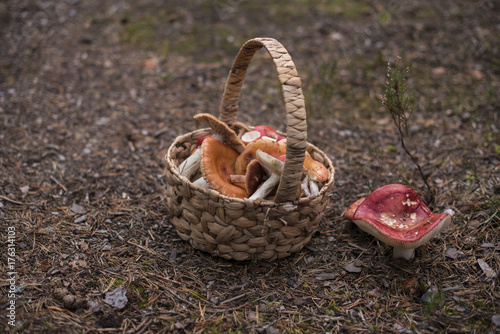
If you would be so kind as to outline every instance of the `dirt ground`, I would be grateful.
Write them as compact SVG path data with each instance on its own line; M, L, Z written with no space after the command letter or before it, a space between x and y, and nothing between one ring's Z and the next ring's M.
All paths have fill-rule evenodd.
M224 0L66 1L9 0L0 2L0 213L2 262L0 268L1 331L28 333L459 333L497 333L500 328L500 237L500 4L496 1L306 1ZM167 213L163 157L175 137L201 127L191 116L204 111L217 115L223 87L236 52L247 39L266 36L278 39L290 52L301 75L308 113L308 141L327 153L335 165L335 184L320 228L306 248L287 258L270 263L254 261L236 262L214 257L194 249L177 235ZM429 206L434 212L455 211L452 226L417 251L414 260L392 259L391 249L342 218L349 204L387 183L403 183L424 194L424 182L400 145L397 129L381 103L388 61L393 61L402 48L412 64L407 83L415 92L417 107L409 123L408 148L417 158L436 196ZM240 101L239 120L252 125L267 124L285 131L280 87L272 64L262 51L252 61Z

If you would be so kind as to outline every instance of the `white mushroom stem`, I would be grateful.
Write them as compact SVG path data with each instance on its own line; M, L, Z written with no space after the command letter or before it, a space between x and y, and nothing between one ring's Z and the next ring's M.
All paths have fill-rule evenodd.
M407 260L409 260L413 258L415 249L413 248L394 247L393 250L393 257L396 258L404 258Z
M311 180L310 179L309 184L310 195L313 196L319 193L319 188L316 182L315 182Z
M284 166L284 162L259 149L256 152L256 157L257 159L266 170L269 174L270 173L281 175L283 172Z
M251 195L249 199L251 200L255 200L259 198L265 198L278 184L280 180L280 175L279 175L272 173L270 177Z
M183 176L184 176L190 180L199 170L200 169L201 153L201 149L199 148L185 160L180 164L179 169L179 173Z
M309 181L307 176L302 179L301 184L302 189L304 192L306 197L312 196L309 190Z
M245 181L245 175L233 174L231 175L230 176L230 181L233 183L244 183Z
M278 141L274 138L266 136L263 136L259 139L265 139L270 140L276 142Z
M206 178L201 177L192 183L195 185L200 187L205 188L211 189L213 187L204 179Z
M302 179L301 184L302 190L303 190L307 198L308 197L313 196L318 194L319 192L319 188L318 184L314 181L309 179L309 177L307 175Z
M281 174L283 173L284 163L278 159L266 153L261 150L256 150L256 157L258 161L259 161L266 171L270 176L252 195L249 199L254 200L258 198L265 198L278 184L280 180Z

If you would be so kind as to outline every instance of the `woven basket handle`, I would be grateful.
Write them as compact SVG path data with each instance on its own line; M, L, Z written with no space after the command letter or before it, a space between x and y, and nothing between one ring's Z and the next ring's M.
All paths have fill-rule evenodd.
M271 38L256 38L248 41L243 45L235 59L226 83L219 112L219 118L230 125L236 120L238 109L238 101L248 66L254 54L263 47L268 51L275 65L282 88L286 114L286 128L287 142L286 157L283 174L281 178L275 198L275 203L293 201L299 197L299 185L302 174L304 157L307 144L307 126L305 105L301 87L301 81L294 63L289 54L282 44Z

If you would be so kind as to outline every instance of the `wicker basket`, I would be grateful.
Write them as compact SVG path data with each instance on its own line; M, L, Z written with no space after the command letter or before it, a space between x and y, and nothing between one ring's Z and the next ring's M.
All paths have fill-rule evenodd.
M234 62L226 83L221 104L219 117L238 133L251 127L236 121L239 97L247 69L254 54L263 47L267 50L274 62L282 88L285 105L287 146L284 170L273 201L267 200L254 200L227 197L214 190L198 187L178 173L178 166L196 147L196 143L199 138L211 133L211 129L202 129L191 132L176 138L166 154L167 203L171 220L179 236L188 242L195 248L226 259L243 260L262 260L271 261L288 256L302 249L310 240L313 233L317 230L334 183L334 168L331 161L324 152L306 141L307 137L306 110L299 77L294 64L286 49L276 40L269 38L256 38L250 40L243 45ZM306 149L314 159L323 163L329 171L329 176L317 195L308 197L296 198L297 189L302 175L302 168Z

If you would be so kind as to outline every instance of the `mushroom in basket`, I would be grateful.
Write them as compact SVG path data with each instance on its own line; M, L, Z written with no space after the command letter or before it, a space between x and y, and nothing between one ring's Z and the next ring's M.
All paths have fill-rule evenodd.
M279 141L287 137L281 135L273 128L267 125L256 125L252 130L247 132L243 134L241 138L245 144L255 141L262 138L269 139L276 141Z
M179 167L179 171L181 175L189 179L190 179L200 170L201 154L201 146L205 139L212 137L231 147L239 153L241 153L245 147L244 143L228 125L209 113L201 113L194 116L195 119L205 123L213 130L214 134L202 137L197 142L198 149L193 152ZM197 185L206 186L201 179L197 179Z
M214 189L226 196L251 199L264 198L277 186L282 173L286 152L286 137L282 136L271 127L264 125L257 126L251 131L244 133L242 138L251 132L250 137L256 138L243 140L226 124L213 115L206 113L194 115L195 119L209 125L214 135L208 135L198 139L197 144L198 148L184 161L179 166L179 173L190 180L201 171L202 176L192 182L195 186ZM310 154L306 151L303 170L305 175L302 181L303 195L312 196L318 193L320 187L317 183L325 182L328 178L329 172L323 164L313 159ZM274 172L270 172L269 164L273 164ZM259 160L257 151L261 151ZM268 171L269 176L264 172Z
M236 150L216 139L212 138L206 138L201 145L201 171L203 176L199 180L201 179L205 181L214 189L223 195L231 197L243 198L248 197L246 190L236 185L231 182L231 175L235 175L234 168L234 163L239 154ZM202 184L196 184L202 181L195 181L195 184L202 186Z

